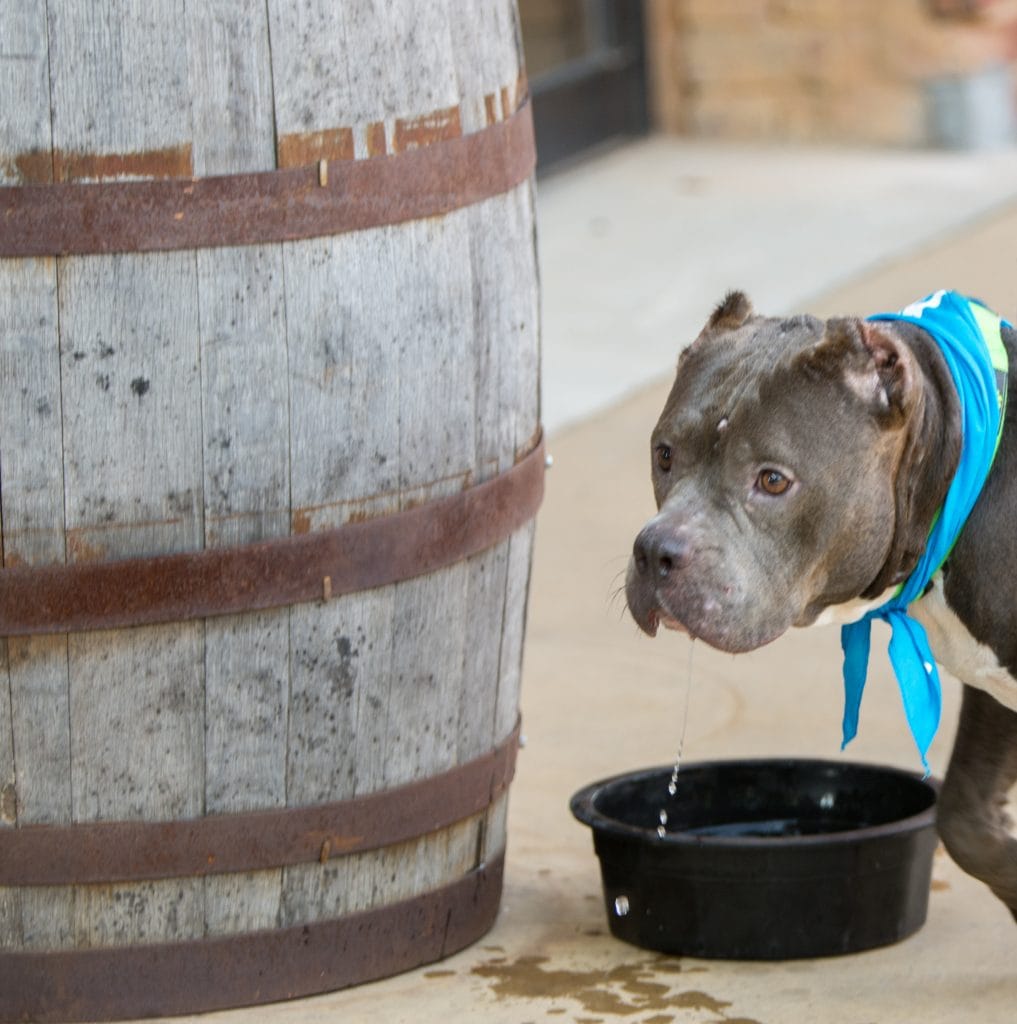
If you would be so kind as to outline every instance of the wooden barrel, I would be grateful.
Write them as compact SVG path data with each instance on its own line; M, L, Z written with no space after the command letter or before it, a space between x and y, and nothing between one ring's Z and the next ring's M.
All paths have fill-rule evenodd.
M507 792L515 755L520 667L533 518L543 487L538 398L538 317L532 194L533 143L514 2L297 0L119 3L16 0L5 7L0 77L0 492L2 507L0 754L0 1020L90 1020L194 1012L336 989L437 959L478 938L493 922L500 894Z

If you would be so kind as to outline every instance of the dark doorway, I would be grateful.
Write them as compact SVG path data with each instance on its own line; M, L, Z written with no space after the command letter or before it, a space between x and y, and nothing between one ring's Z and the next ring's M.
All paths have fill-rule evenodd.
M643 4L636 0L518 0L533 108L538 154L538 173L543 173L613 138L643 134L648 128Z

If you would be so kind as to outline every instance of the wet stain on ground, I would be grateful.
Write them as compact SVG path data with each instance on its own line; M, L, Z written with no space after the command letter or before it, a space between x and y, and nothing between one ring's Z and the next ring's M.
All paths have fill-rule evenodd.
M547 1011L548 1015L564 1013L560 1000L573 1000L589 1017L575 1017L576 1024L600 1024L607 1017L622 1018L640 1015L639 1024L672 1024L680 1011L682 1020L692 1020L686 1015L690 1012L712 1014L703 1024L760 1024L747 1018L728 1016L725 1012L732 1004L698 989L677 989L679 975L684 973L679 961L663 957L622 964L602 970L576 970L549 966L550 958L543 956L523 956L511 961L503 957L492 959L471 968L471 973L489 982L492 992L499 998L555 1000L556 1005Z

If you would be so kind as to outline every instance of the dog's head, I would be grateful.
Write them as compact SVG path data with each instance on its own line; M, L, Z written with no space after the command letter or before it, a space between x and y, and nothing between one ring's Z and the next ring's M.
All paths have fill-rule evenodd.
M660 624L682 629L722 650L740 653L770 642L793 625L810 625L824 608L859 598L875 598L908 575L922 549L931 514L921 440L936 426L928 422L925 376L912 348L889 325L853 319L773 318L756 315L744 293L731 292L717 308L694 343L680 357L676 379L651 439L652 479L658 512L637 535L628 571L626 591L630 611L641 628L652 636Z

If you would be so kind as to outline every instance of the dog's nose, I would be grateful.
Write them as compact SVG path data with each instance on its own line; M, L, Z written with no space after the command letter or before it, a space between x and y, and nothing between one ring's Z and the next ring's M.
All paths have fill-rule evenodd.
M664 580L672 573L683 568L688 564L690 551L686 540L672 531L661 529L659 524L650 524L642 530L635 540L633 551L634 564L638 573L643 576L651 575Z

